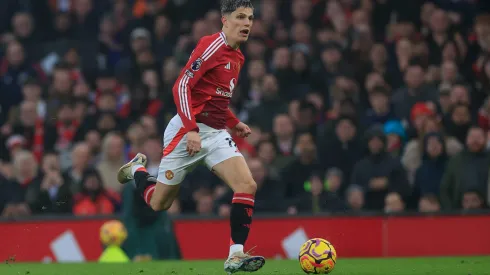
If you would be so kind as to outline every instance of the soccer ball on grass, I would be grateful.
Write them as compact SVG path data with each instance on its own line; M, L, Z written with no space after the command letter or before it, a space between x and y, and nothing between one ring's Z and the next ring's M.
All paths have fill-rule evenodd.
M123 223L117 220L112 220L103 224L100 229L100 239L103 244L107 246L112 245L120 246L126 239L127 237L127 231Z
M336 263L337 258L337 254L335 249L331 243L324 239L319 238L315 238L309 240L302 245L299 254L299 262L302 269L305 273L312 274L325 274L329 273L333 270Z

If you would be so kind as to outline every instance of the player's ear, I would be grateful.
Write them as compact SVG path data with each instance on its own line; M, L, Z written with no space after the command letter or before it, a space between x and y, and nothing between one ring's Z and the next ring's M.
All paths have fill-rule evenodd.
M227 15L223 15L221 18L221 23L222 21L223 26L226 26L227 20L228 22Z

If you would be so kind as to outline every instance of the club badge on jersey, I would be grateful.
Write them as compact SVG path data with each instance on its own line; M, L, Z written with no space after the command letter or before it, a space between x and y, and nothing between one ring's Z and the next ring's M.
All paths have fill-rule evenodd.
M198 71L200 68L203 62L204 61L200 58L196 59L191 65L191 69L194 71Z

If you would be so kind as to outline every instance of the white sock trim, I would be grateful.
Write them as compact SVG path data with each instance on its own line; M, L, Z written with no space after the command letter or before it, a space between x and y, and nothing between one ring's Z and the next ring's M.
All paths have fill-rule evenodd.
M144 166L139 164L135 165L134 164L131 168L131 175L132 173L133 177L137 169L142 168L144 168Z
M240 244L234 244L230 246L229 255L228 257L230 257L234 254L238 252L242 252L243 253L244 246Z

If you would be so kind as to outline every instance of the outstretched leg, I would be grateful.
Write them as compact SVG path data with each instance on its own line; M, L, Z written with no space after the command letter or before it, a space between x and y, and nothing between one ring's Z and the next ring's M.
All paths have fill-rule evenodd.
M234 192L232 203L230 218L231 235L230 242L230 249L228 259L225 263L225 271L232 273L239 271L247 271L251 272L259 270L265 263L265 258L258 256L250 256L244 252L244 246L249 234L254 210L254 200L257 187L255 182L252 177L251 173L243 157L237 156L228 159L216 165L212 168L213 172L232 188Z
M178 194L179 189L179 185L169 185L158 182L156 178L150 175L145 168L146 162L146 156L139 152L132 160L120 168L118 175L119 182L123 184L134 179L138 191L147 204L155 211L160 211L169 209L171 206L173 201Z

